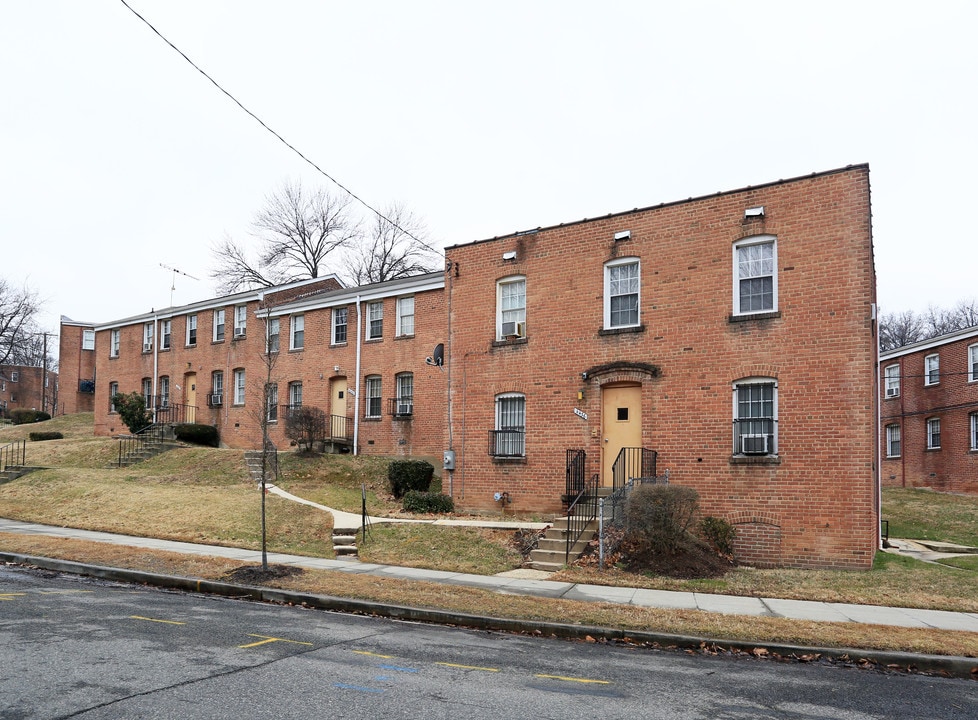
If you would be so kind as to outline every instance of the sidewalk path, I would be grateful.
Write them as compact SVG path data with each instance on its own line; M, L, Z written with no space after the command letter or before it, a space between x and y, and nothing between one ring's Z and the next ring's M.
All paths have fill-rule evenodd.
M333 560L268 552L268 562L308 568L476 587L500 593L676 609L689 609L726 614L837 622L851 622L906 627L978 632L978 614L919 609L721 595L570 583L525 577L525 571L515 571L489 576L363 563L353 560ZM198 555L224 557L247 563L261 563L261 551L170 541L50 526L0 519L0 532L41 535L69 538Z

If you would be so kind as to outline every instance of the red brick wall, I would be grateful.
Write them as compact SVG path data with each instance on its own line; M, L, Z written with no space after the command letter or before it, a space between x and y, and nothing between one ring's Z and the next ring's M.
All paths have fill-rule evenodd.
M968 381L968 347L978 343L978 329L955 339L922 343L927 346L918 350L895 351L895 355L880 357L881 421L880 434L882 481L885 486L928 487L939 491L961 493L978 493L978 453L970 448L970 415L978 412L978 381ZM893 365L900 366L901 383L899 396L885 398L884 369ZM901 427L901 453L899 457L887 458L886 427L894 424ZM936 385L924 386L924 357L939 354L940 380ZM927 419L940 418L941 440L940 449L927 449Z
M79 392L79 381L84 380L93 380L95 376L95 350L82 350L83 330L93 328L62 323L60 327L59 356L59 365L60 385L58 414L71 414L79 412L91 412L94 408L94 394Z
M29 409L47 412L53 414L53 405L56 399L59 376L56 372L48 371L46 375L48 382L47 388L44 388L45 371L40 367L33 367L2 365L0 369L3 379L2 384L6 388L0 391L0 400L5 403L6 413L18 409ZM16 383L12 379L15 374L17 378Z
M754 561L788 566L869 568L876 547L878 528L875 472L875 283L870 225L868 167L859 167L447 249L451 342L452 433L458 468L450 476L457 504L466 509L498 509L493 493L508 491L514 511L560 512L565 483L565 450L583 448L588 454L588 476L601 470L601 387L626 380L642 383L642 446L659 451L658 470L669 469L673 483L692 486L700 492L702 512L730 519L763 517L773 528L750 554ZM773 377L778 382L779 456L775 464L732 457L732 383L748 376ZM777 236L778 316L733 322L733 242L759 233ZM626 255L641 259L641 332L603 335L604 263ZM503 391L526 394L526 456L524 461L495 462L487 453L487 433L494 428L494 397ZM526 275L527 336L524 342L495 342L496 281L513 274ZM658 372L627 370L593 373L584 381L582 372L619 362L654 365ZM765 205L765 218L745 222L745 208ZM615 242L615 232L630 230L631 239ZM516 260L503 260L506 252L516 252Z

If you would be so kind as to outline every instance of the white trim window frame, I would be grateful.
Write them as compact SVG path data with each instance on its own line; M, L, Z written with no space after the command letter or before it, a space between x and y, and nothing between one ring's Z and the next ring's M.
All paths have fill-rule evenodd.
M119 357L120 351L120 329L112 329L110 332L110 357L114 358Z
M216 309L213 313L214 322L213 323L213 333L212 338L213 342L223 342L225 338L225 309Z
M212 372L211 394L216 395L221 397L221 404L223 404L224 382L224 374L223 370L217 370Z
M341 308L334 308L332 312L332 345L346 344L348 335L348 308L345 307Z
M187 316L186 329L186 346L195 346L197 342L197 326L198 318L197 314L192 314Z
M268 383L265 388L266 408L266 421L269 423L277 423L278 419L278 387L277 383Z
M396 336L401 337L415 335L415 296L399 297L396 303Z
M147 377L142 379L142 393L146 409L149 409L153 407L153 400L152 379Z
M290 317L290 350L300 350L304 349L304 314L297 314Z
M365 418L378 418L381 416L382 396L382 381L381 376L367 376L365 380Z
M289 383L289 406L290 410L301 408L303 403L303 383L300 381L296 381Z
M267 327L266 350L266 354L277 353L280 349L280 319L276 317L268 319Z
M636 257L625 257L604 263L604 329L632 328L640 326L641 288L641 266L640 259Z
M978 412L970 413L970 450L973 451L978 452Z
M925 387L933 386L939 384L940 380L940 358L939 354L931 354L924 357L924 383Z
M901 426L897 424L886 425L886 458L899 458L901 455Z
M759 235L743 239L733 244L733 315L741 316L778 311L777 241L774 235Z
M928 450L937 450L941 448L941 439L940 418L929 418L926 422L926 446Z
M968 382L978 382L978 344L975 344L968 347Z
M900 364L885 366L884 373L884 395L887 399L899 397L901 390Z
M776 378L752 377L736 381L733 385L733 438L734 454L740 456L775 456L779 455L778 432L778 384Z
M494 441L492 445L492 455L496 457L526 457L526 397L523 393L510 392L498 394L495 398L495 424Z
M234 393L233 405L245 405L245 399L246 377L244 368L238 368L233 371Z
M414 377L412 372L396 374L395 380L396 386L395 415L400 416L409 416L413 414L413 401Z
M153 347L154 331L154 322L145 322L143 328L143 352L147 352L151 351Z
M170 378L167 376L161 376L159 379L159 405L162 409L168 407L170 403Z
M234 309L234 324L233 337L237 338L246 336L247 316L247 305L237 305Z
M82 343L81 350L95 350L95 333L94 329L83 329L82 334Z
M497 281L496 288L496 340L502 340L510 336L523 337L521 333L504 333L503 326L511 322L517 330L521 324L525 329L526 315L526 277L521 275L505 277Z
M162 350L169 350L171 346L171 334L172 324L171 320L167 319L161 321L160 330L160 337L161 341L160 348Z
M367 303L367 314L368 318L367 329L367 340L374 340L381 339L383 335L383 301L375 301Z
M109 382L109 413L116 413L117 410L114 404L113 399L119 392L119 386L118 382Z

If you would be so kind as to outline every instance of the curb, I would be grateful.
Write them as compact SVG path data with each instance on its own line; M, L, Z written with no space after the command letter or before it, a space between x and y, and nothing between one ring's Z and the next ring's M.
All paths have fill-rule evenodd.
M296 592L108 567L15 553L0 552L1 562L102 579L264 602L295 605L331 611L470 628L597 642L621 642L667 649L674 648L714 655L728 653L811 663L814 658L856 666L978 680L978 659L958 656L945 656L851 648L837 648L729 640L602 627L492 617L450 611L384 604L378 602Z

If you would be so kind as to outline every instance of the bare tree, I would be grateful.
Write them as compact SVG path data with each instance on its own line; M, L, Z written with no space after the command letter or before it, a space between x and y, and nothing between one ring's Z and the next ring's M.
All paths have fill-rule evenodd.
M949 310L931 305L923 317L923 321L925 325L925 337L935 337L959 330L962 326L954 310Z
M245 247L228 237L211 249L218 265L211 275L217 282L218 292L229 293L248 288L277 285L302 279L317 278L326 270L326 261L336 251L351 246L359 236L359 226L350 209L352 199L331 195L322 189L309 193L297 182L288 182L277 192L267 197L265 208L260 211L253 222L254 234L258 241L257 255L253 260Z
M919 341L926 338L924 321L910 309L901 313L881 313L879 324L879 339L880 349L884 351L890 350Z
M973 299L960 301L955 307L953 311L957 317L960 324L961 328L973 327L978 326L978 300Z
M382 214L376 215L368 234L352 252L348 271L349 279L358 285L381 282L432 271L440 265L439 253L430 246L426 240L427 229L423 221L400 203L391 203Z
M30 356L28 345L37 331L36 316L40 309L40 303L35 292L26 285L19 291L4 278L0 278L0 364L29 364L21 361Z
M961 301L950 310L931 305L924 314L919 315L910 310L899 313L881 313L879 324L879 342L881 351L888 351L917 342L972 327L978 326L978 299Z

